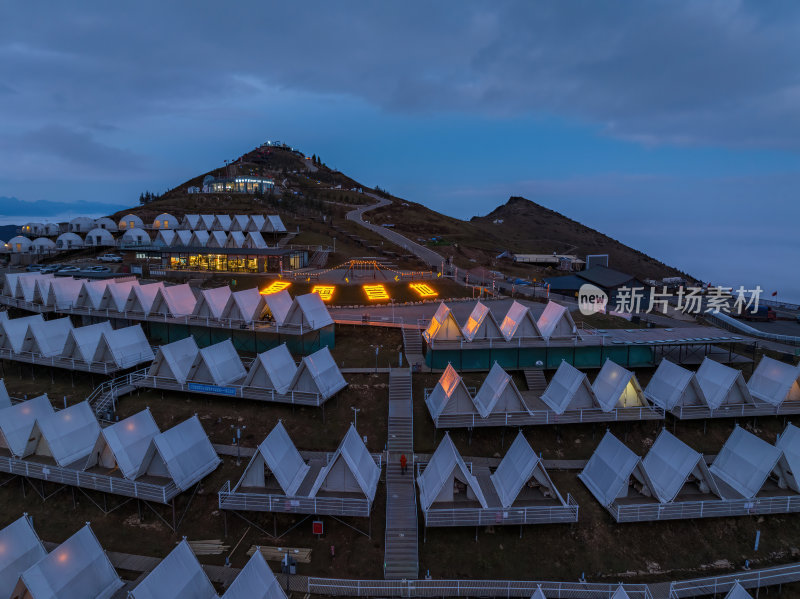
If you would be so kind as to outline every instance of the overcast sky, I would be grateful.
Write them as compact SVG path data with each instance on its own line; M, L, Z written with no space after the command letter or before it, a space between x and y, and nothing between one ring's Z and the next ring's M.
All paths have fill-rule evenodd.
M510 195L524 195L705 278L764 282L800 296L797 225L800 220L800 4L795 2L677 1L437 2L169 3L144 1L133 3L50 3L45 12L38 3L3 3L0 16L0 194L21 200L131 205L142 190L162 191L270 139L282 140L363 181L461 218L487 213ZM794 275L794 283L784 282L777 268ZM764 261L775 270L767 276Z

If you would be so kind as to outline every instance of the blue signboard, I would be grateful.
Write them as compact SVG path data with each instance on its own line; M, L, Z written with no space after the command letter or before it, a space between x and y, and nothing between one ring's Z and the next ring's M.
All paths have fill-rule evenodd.
M188 391L195 391L205 393L210 393L234 396L236 395L236 387L227 387L189 382L188 385Z

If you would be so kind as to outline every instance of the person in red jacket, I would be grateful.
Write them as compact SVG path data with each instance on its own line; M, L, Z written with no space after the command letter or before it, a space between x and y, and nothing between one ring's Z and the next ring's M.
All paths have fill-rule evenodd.
M407 463L407 459L405 455L406 454L402 454L400 458L401 475L406 473Z

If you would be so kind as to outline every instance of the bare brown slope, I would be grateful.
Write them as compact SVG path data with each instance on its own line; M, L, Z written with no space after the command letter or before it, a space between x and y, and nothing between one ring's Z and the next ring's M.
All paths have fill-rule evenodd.
M659 279L664 277L685 275L677 270L637 250L567 217L521 197L511 197L507 203L498 207L486 216L474 217L469 221L463 221L440 214L419 204L399 201L394 205L369 214L376 224L393 224L395 228L415 240L433 245L443 256L453 256L457 266L471 268L477 266L497 267L514 274L538 277L559 274L549 269L510 264L495 257L507 250L513 253L550 253L554 252L575 254L582 258L589 254L609 254L609 266L638 277Z

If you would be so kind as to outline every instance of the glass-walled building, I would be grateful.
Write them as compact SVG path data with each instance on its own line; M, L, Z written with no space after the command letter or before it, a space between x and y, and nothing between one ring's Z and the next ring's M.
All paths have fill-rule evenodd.
M203 184L203 191L207 193L236 193L263 194L267 193L274 188L274 182L272 179L256 177L238 176L237 177L221 178L215 178L207 177Z
M233 248L158 248L135 251L135 261L146 261L153 267L159 264L163 269L226 272L239 272L258 273L290 271L306 267L308 263L308 250L292 248L240 249Z

